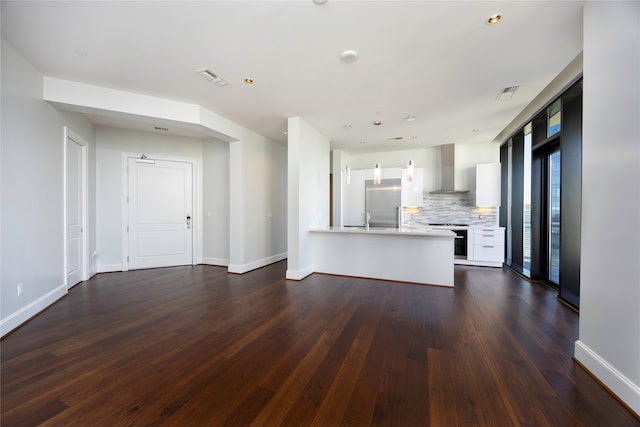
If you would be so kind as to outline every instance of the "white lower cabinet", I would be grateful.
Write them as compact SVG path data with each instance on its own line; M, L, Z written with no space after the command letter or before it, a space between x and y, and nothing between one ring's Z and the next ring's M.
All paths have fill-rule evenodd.
M470 228L468 232L468 248L467 260L481 263L485 262L489 265L502 264L504 261L504 228Z

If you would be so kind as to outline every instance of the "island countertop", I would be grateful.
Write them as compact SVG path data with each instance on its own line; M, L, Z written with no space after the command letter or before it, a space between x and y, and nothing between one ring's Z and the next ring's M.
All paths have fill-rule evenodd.
M427 227L409 228L377 228L337 227L335 228L317 228L309 230L309 243L312 248L312 263L314 272L425 284L444 286L450 287L454 286L454 239L456 234L450 230L438 229L431 229Z
M357 227L331 227L327 228L313 228L308 231L312 232L335 233L358 234L400 235L425 236L456 237L455 233L447 229L436 229L429 227L403 227L399 228Z

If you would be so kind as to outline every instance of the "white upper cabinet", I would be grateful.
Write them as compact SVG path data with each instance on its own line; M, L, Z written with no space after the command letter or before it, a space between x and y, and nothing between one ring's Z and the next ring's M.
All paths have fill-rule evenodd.
M501 163L489 163L487 164L480 164L476 165L476 206L481 207L499 207L501 203Z
M408 181L407 176L407 169L402 169L401 199L401 203L402 207L419 207L423 206L423 168L415 168L412 181Z

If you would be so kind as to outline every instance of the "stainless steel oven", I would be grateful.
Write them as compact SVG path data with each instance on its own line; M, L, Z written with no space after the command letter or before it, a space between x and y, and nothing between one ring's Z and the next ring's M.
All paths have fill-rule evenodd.
M456 232L456 236L454 240L454 256L458 257L467 258L467 235L468 229L455 229L451 231Z
M456 237L454 240L454 256L457 258L467 259L467 244L468 228L467 230L468 224L444 223L432 223L428 225L438 228L448 229L456 233Z

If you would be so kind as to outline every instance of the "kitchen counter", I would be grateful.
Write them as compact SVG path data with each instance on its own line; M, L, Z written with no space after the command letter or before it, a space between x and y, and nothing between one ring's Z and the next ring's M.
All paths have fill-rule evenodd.
M363 234L361 233L374 234L399 235L428 236L455 236L455 234L451 232L446 228L442 228L438 229L430 227L401 227L400 229L396 228L364 227L347 227L337 228L330 227L332 228L314 229L309 230L312 232L341 233Z
M313 272L398 281L453 287L454 283L454 252L453 248L455 233L449 230L436 230L429 227L405 228L398 229L345 227L340 228L310 229L310 242L312 249Z

